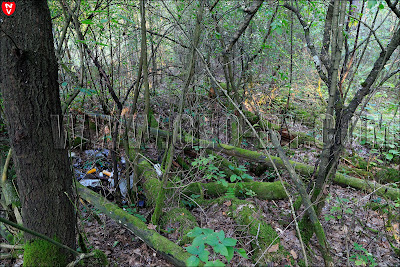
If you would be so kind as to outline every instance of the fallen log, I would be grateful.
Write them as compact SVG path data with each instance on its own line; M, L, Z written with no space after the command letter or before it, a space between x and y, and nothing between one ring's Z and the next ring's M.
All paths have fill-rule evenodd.
M176 266L186 266L186 261L191 255L184 250L184 249L153 230L148 229L146 224L138 218L126 212L114 204L110 202L105 198L77 183L76 184L78 191L80 197L86 200L96 208L117 222L130 230L148 245L153 248L167 260Z
M273 167L272 163L269 159L267 155L259 152L244 149L233 146L201 139L197 139L190 135L188 134L178 136L180 142L189 143L205 148L224 153L226 155L244 158L255 162L267 164L269 167ZM378 195L387 197L393 200L400 198L400 189L380 184L374 181L370 181L353 177L337 172L333 178L333 182L342 186L350 186L357 189L364 190L368 192L374 192ZM301 163L293 161L289 161L294 167L297 172L304 176L311 176L314 171L314 167ZM151 128L149 133L165 137L171 134L169 132L153 128ZM286 169L286 168L282 161L279 157L271 156L271 160L273 161L277 168Z
M245 197L246 190L250 190L254 192L256 198L264 200L270 200L285 199L287 196L282 185L279 181L273 182L257 182L253 181L251 182L241 182L241 186L235 183L229 183L227 187L223 186L223 185L216 182L204 183L191 183L184 191L184 193L189 194L198 194L213 198L221 196L225 194L228 190L228 188L234 189L235 197Z

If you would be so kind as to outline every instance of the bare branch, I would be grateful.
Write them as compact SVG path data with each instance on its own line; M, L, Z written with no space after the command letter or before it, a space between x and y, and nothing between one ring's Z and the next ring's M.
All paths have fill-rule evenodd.
M243 22L242 23L239 27L239 28L233 36L232 40L231 41L225 48L225 49L224 53L228 53L232 48L244 31L245 31L249 24L251 20L258 10L263 3L263 0L257 0L255 1L254 1L252 6L248 10Z
M328 79L322 68L321 62L322 62L320 58L317 53L316 49L310 37L309 24L310 23L305 22L301 15L299 10L290 5L286 3L283 6L291 11L295 13L299 21L303 28L305 35L306 42L309 49L313 58L314 64L315 64L320 77L327 85L328 83Z

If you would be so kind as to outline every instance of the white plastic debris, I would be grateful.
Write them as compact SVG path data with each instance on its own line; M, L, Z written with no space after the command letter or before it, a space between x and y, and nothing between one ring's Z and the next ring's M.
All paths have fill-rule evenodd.
M92 187L96 187L101 185L100 180L98 179L83 179L79 181L83 186L88 187L88 186Z
M127 186L126 179L121 179L119 185L120 191L123 197L126 197L127 195ZM130 187L132 190L133 186L133 173L130 177Z
M154 166L154 170L155 169L158 176L161 177L163 173L162 174L161 165L159 164L155 164Z

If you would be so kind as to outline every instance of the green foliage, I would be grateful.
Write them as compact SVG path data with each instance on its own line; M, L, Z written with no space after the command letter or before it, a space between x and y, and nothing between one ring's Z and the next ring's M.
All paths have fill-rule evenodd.
M222 184L224 187L228 187L228 183L225 178L226 176L225 172L220 170L215 166L213 162L217 157L213 155L209 155L208 157L201 157L192 162L192 166L198 166L199 170L204 171L207 179L212 180L216 180L218 184ZM230 182L235 183L239 186L240 190L238 191L247 195L253 198L256 194L254 191L243 187L243 183L244 179L248 179L253 180L253 177L247 174L247 170L244 165L239 165L239 167L234 167L236 166L229 165L229 169L236 172L229 177ZM229 188L226 193L226 198L234 198L234 188ZM236 173L241 173L241 175L235 174Z
M229 263L233 257L235 250L241 257L248 258L246 253L244 249L240 249L234 248L236 246L237 240L233 238L226 238L223 230L215 233L212 229L195 227L194 229L187 234L187 236L194 238L192 245L185 248L192 256L188 258L187 262L186 262L188 266L198 266L202 261L204 264L204 266L225 266L225 264L219 260L209 261L210 251L206 249L206 245L212 248L214 256L219 254L225 257L226 261ZM211 257L214 259L216 257Z
M123 210L124 210L131 215L132 215L138 218L142 221L146 223L147 221L145 217L137 212L137 210L135 206L135 204L130 204L132 205L125 205L123 206Z
M329 212L325 214L324 219L327 221L335 219L339 219L340 220L343 216L344 213L351 214L353 214L354 213L352 208L348 205L350 202L350 200L346 198L341 198L337 197L336 199L338 203L338 205L332 206ZM327 199L327 204L329 201L329 196Z
M207 156L209 157L200 157L195 160L192 162L192 166L197 166L201 171L205 172L205 178L208 180L216 180L218 183L224 185L222 186L227 186L228 184L226 180L225 181L226 174L222 171L219 170L213 163L213 162L216 158L216 156L212 155Z
M351 256L349 260L354 261L355 265L358 266L369 266L373 267L378 265L377 264L372 254L367 251L367 250L357 243L355 241L354 246L355 250L360 252L361 253L356 253Z

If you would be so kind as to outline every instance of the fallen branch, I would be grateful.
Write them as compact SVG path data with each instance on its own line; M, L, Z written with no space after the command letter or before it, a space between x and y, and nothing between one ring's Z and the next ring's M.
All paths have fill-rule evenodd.
M154 230L148 229L147 225L138 218L126 212L114 204L110 202L105 198L77 183L76 183L79 194L79 196L87 201L106 215L133 232L138 237L144 241L148 245L153 248L171 263L177 266L186 266L186 261L191 255L182 248L158 233Z

